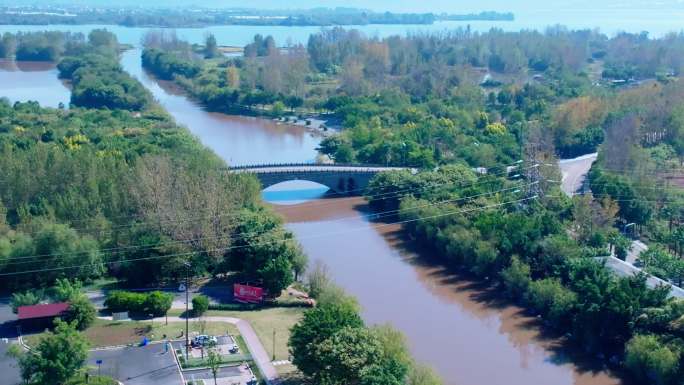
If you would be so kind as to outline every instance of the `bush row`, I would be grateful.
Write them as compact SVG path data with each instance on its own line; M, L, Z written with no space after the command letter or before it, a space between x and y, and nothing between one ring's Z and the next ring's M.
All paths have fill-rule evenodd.
M171 307L173 299L173 295L169 293L165 293L158 291L153 291L148 293L144 293L120 291L113 291L107 295L105 305L111 312L119 312L126 311L139 314L152 314L155 316L164 316Z

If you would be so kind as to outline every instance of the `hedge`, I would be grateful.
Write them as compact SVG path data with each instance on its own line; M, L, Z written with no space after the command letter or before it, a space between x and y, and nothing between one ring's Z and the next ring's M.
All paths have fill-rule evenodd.
M165 293L158 291L153 291L148 293L144 293L120 291L114 291L108 294L104 304L111 312L119 312L126 311L139 314L152 314L155 316L164 316L171 307L173 299L173 295L169 293Z

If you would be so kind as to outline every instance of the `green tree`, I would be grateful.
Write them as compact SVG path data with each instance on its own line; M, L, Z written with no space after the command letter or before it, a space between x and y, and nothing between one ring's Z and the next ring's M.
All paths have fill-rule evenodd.
M272 114L275 116L282 116L285 110L285 104L281 101L277 101L273 104L272 109Z
M308 259L307 254L299 250L293 257L291 261L290 260L294 274L294 281L298 281L305 272L308 264Z
M207 360L206 362L212 373L215 385L217 385L217 374L220 368L221 363L222 363L220 354L213 349L208 352Z
M681 353L680 349L672 349L666 345L661 343L657 337L653 335L635 335L628 343L626 347L625 364L626 368L634 375L636 379L643 383L653 383L659 385L673 384L676 379L676 374L678 370Z
M577 302L577 297L575 293L563 286L559 279L553 278L547 278L530 282L526 298L530 306L547 318L555 327L567 327L572 317L572 313Z
M71 297L68 309L65 318L66 321L74 325L79 330L86 330L95 320L97 311L95 307L85 295L80 295L75 297Z
M165 293L158 291L154 291L146 295L145 303L145 307L146 311L158 317L160 316L164 316L172 306L173 299L173 295L169 293Z
M322 369L312 373L311 377L316 384L325 385L367 384L400 384L399 381L386 382L377 377L383 376L380 357L384 354L380 341L370 330L362 327L346 327L312 347L317 360ZM364 377L375 377L372 381Z
M209 299L207 296L201 295L197 295L199 296L195 296L192 300L192 310L194 315L196 316L200 316L203 314L208 310L209 306Z
M67 302L72 300L81 296L82 285L80 281L76 279L72 281L66 278L58 278L55 283L54 287L52 289L54 300L60 302Z
M10 305L12 309L13 313L17 314L17 309L21 306L34 305L39 303L43 298L42 292L38 291L33 291L29 290L24 292L13 293L10 300Z
M57 320L55 330L46 335L31 352L21 352L16 351L12 353L18 361L22 377L26 382L44 385L61 385L76 374L83 366L87 358L88 352L88 343L86 338L78 332L74 325Z
M204 52L205 58L215 58L220 56L220 52L218 49L217 42L215 36L212 34L208 34L205 40L205 47Z
M332 303L328 304L320 304L315 308L307 311L300 322L293 326L288 344L293 358L293 362L306 376L312 376L325 369L325 364L315 352L316 347L323 341L331 337L337 332L345 328L359 328L363 326L363 322L355 306L345 303Z
M406 381L406 385L442 385L443 383L440 377L436 374L434 370L426 366L414 363L409 371Z
M270 296L275 297L280 296L281 292L293 282L293 271L291 263L283 256L279 256L267 262L266 264L259 272L263 280L263 286L268 292Z
M525 293L531 280L530 273L530 267L519 259L516 255L511 259L511 265L501 272L501 277L508 294L512 299L520 300Z
M331 281L329 272L327 267L324 263L317 259L312 269L307 273L306 282L307 289L310 296L315 299L318 299L323 292L327 287L331 285Z

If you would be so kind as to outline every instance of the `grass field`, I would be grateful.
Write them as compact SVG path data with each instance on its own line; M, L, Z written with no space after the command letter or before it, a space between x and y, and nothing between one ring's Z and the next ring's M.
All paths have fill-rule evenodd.
M274 343L273 338L273 334L275 329L275 360L284 360L289 358L289 353L287 343L290 336L290 330L301 318L305 309L299 308L270 308L257 311L232 312L232 316L246 320L251 324L268 353L272 358L274 353L273 348ZM217 312L211 311L206 314L211 315L215 313L219 314L224 312Z
M203 316L223 316L239 318L247 321L251 324L269 355L273 358L273 334L275 329L275 360L284 360L289 358L287 343L289 339L291 327L300 320L305 310L304 308L288 307L276 307L264 309L245 311L208 311ZM182 311L176 310L171 310L168 315L180 315Z
M83 332L90 342L92 347L113 346L117 345L138 344L145 337L152 341L162 340L164 335L171 339L183 338L181 334L185 329L185 322L171 322L167 325L163 322L137 321L111 321L98 319L92 326ZM203 325L195 319L191 319L189 324L190 336L194 332L202 334L220 335L229 334L234 336L238 335L238 330L234 325L221 322L207 322ZM25 342L30 346L34 346L45 333L41 333L24 337Z

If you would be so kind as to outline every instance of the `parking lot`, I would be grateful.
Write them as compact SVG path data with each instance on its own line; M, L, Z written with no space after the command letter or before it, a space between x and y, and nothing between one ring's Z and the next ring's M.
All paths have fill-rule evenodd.
M246 363L236 363L229 366L224 366L220 368L217 374L217 384L236 385L245 385L255 383L255 378L252 371ZM233 347L236 347L236 340L231 336L226 335L215 337L215 342L211 349L215 350L223 357L241 357L244 352L234 353ZM196 384L209 384L214 385L213 374L209 368L190 368L181 370L186 381L192 381ZM188 353L191 359L200 360L207 355L207 348L202 349L198 341L194 341L193 346ZM172 348L183 355L185 354L185 341L173 341ZM244 358L249 359L249 355Z
M153 385L157 384L172 385L183 385L179 370L171 351L166 352L163 344L153 344L142 347L128 347L91 351L87 364L96 372L98 367L97 360L103 361L100 366L101 374L110 376L128 385Z

